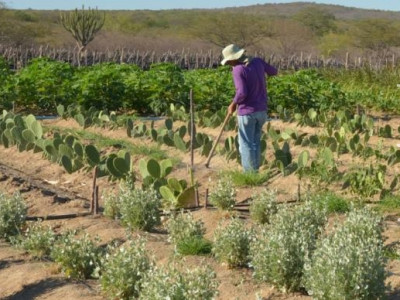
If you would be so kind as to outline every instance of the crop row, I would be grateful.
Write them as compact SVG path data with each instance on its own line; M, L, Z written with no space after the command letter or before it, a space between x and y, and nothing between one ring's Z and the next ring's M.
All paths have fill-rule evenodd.
M400 162L400 150L392 146L386 149L374 148L369 142L371 137L376 136L383 138L393 138L395 130L388 125L381 127L376 126L372 118L365 115L355 115L348 111L339 110L335 113L323 112L317 113L314 109L310 109L306 114L301 114L279 107L277 108L279 116L284 122L296 122L299 127L308 126L314 127L321 132L312 134L300 133L293 129L288 128L282 131L274 129L270 121L261 139L261 152L262 158L261 165L267 167L270 173L276 170L286 176L294 172L301 178L307 177L319 184L328 184L339 181L343 181L343 188L350 188L352 192L361 196L370 197L377 193L393 191L399 182L396 174L389 184L385 183L385 179L388 168ZM138 120L127 119L126 126L129 137L140 137L150 139L159 144L174 148L186 153L190 148L190 136L188 141L185 136L188 131L187 126L181 125L174 130L173 118L180 119L187 121L187 114L183 108L178 109L172 106L169 112L172 119L165 119L164 125L156 129L153 121L149 123ZM193 145L195 149L199 148L199 154L207 156L212 145L212 137L197 131L202 127L213 127L222 123L224 110L210 116L206 113L196 115L196 125L198 126ZM225 156L227 160L236 160L240 163L240 155L237 135L232 135L227 137L217 149L219 155ZM338 166L340 155L350 153L353 157L357 157L363 161L364 167L358 165L349 169L346 174L339 172ZM297 145L303 149L295 160L291 148ZM273 151L273 160L268 160L266 151L268 143ZM316 148L316 154L312 158L308 149ZM236 121L232 118L231 127L226 129L233 129ZM108 116L103 112L98 112L94 115ZM111 125L117 123L116 119ZM384 188L390 186L389 190Z
M65 63L52 61L46 58L36 59L29 65L14 73L7 65L4 59L0 59L0 108L8 110L14 108L18 110L42 112L55 114L57 105L61 104L66 107L72 104L79 104L88 109L93 106L97 109L121 111L134 110L140 114L163 114L167 112L171 104L189 107L189 93L192 89L197 110L214 112L228 105L234 94L234 87L229 68L225 67L206 70L183 70L175 65L165 63L152 65L149 70L143 70L135 65L113 64L100 64L88 67L77 68ZM334 82L318 70L302 70L270 78L269 85L270 111L274 112L280 106L302 113L312 108L318 111L325 111L330 109L353 108L358 104L387 111L397 111L398 90L394 87L387 89L384 95L379 90L359 89L355 86L350 90L344 87L345 82Z

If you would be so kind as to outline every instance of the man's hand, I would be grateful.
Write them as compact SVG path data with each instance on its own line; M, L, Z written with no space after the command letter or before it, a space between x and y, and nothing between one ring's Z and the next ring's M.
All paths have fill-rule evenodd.
M228 107L228 114L231 115L236 111L237 105L236 103L232 102Z

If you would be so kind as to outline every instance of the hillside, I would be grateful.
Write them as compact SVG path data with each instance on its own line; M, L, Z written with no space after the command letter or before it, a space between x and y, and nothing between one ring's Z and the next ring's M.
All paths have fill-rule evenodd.
M357 20L370 18L379 19L400 20L400 12L377 10L362 9L358 8L336 5L319 4L311 2L292 2L294 3L276 4L263 4L232 8L226 8L229 10L251 14L284 17L290 17L302 10L311 7L316 7L332 14L339 20Z
M263 4L248 6L229 7L221 9L185 9L163 10L111 10L105 11L106 20L103 28L89 46L88 50L111 51L123 48L146 52L164 53L168 51L179 52L185 51L198 52L219 52L222 46L232 43L236 43L252 51L277 54L287 57L301 53L344 58L348 52L355 55L388 54L397 53L400 42L397 34L400 29L400 12L361 9L336 5L317 4L310 2L297 2L285 4ZM73 38L61 25L59 19L61 10L24 10L0 9L0 48L12 46L37 47L44 45L53 48L74 48L76 44ZM298 17L308 12L312 17ZM232 19L241 20L232 24Z

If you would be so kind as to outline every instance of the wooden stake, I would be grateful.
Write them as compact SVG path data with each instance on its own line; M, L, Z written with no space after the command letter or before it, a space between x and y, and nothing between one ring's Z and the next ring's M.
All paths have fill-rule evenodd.
M207 187L206 191L205 202L205 206L204 204L205 209L207 209L208 203L208 201L209 191Z
M95 190L95 204L94 215L98 215L99 213L99 201L98 203L99 197L99 187L100 186L96 185Z
M298 201L301 201L301 192L300 183L298 183L298 188L297 192L298 196Z
M92 196L90 208L90 212L93 214L95 214L96 208L95 206L97 205L96 202L96 190L97 182L96 184L97 176L97 165L93 170L93 177L92 192Z
M191 135L190 142L191 161L191 166L193 172L194 164L194 145L195 133L194 114L193 92L193 91L194 90L190 89L190 131L190 137Z
M191 162L191 177L192 185L195 184L195 203L196 207L199 207L199 196L197 184L194 181L194 144L196 132L195 126L194 115L193 89L190 89L190 96L189 94L190 102L190 142Z

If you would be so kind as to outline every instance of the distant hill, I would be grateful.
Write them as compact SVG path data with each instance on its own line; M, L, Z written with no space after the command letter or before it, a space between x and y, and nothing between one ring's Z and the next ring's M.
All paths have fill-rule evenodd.
M317 7L333 14L334 14L337 19L348 20L355 20L369 18L400 20L400 12L377 10L363 9L338 5L317 4L313 2L292 2L294 3L276 4L263 4L230 8L224 9L239 12L258 15L262 15L284 17L289 17L308 7Z
M211 50L220 51L221 43L210 40L209 36L222 36L226 38L226 31L218 32L226 28L232 29L230 13L251 15L258 16L257 21L262 22L274 19L269 25L274 31L274 36L268 36L268 32L256 46L264 52L285 54L298 52L309 53L322 53L326 55L344 55L348 52L355 52L360 53L362 49L353 43L358 20L365 19L382 19L390 21L391 34L397 36L400 29L400 12L377 10L362 9L337 5L317 4L313 2L295 2L282 4L262 4L247 6L240 6L215 9L182 9L160 10L107 10L105 25L89 46L89 50L95 49L110 50L123 48L162 53L169 51L180 51L187 50L205 52ZM76 44L70 33L63 28L59 20L61 11L57 10L26 10L0 9L0 49L9 46L22 46L27 47L44 45L51 48L74 48ZM307 8L318 8L334 15L336 19L335 24L340 29L327 39L315 38L315 33L292 17ZM243 24L252 25L257 26L253 18L247 18ZM400 38L398 42L389 45L400 53ZM380 32L372 37L377 40L387 32ZM366 36L371 39L371 34L367 31ZM253 32L250 25L246 30ZM228 37L231 41L236 37Z

